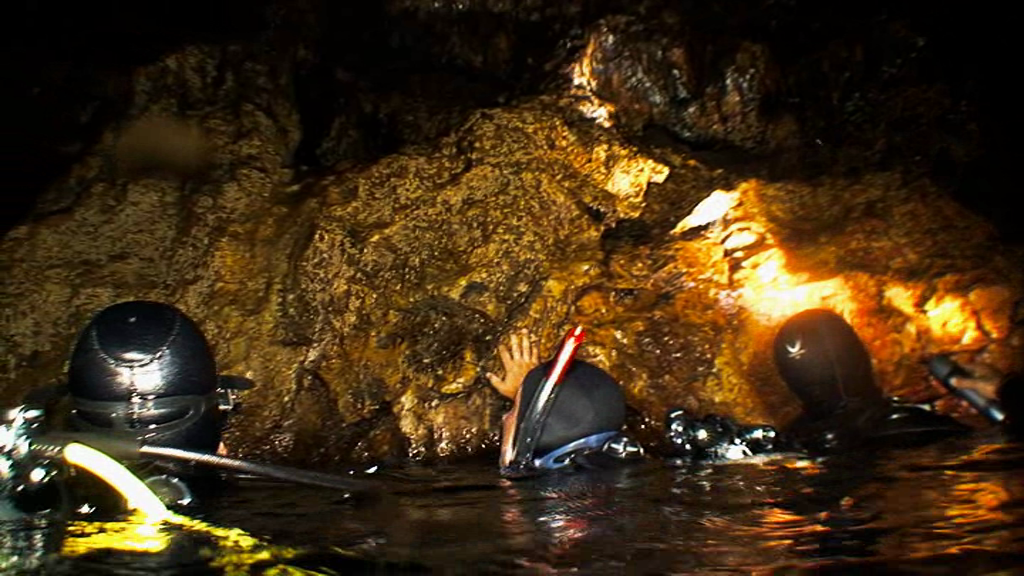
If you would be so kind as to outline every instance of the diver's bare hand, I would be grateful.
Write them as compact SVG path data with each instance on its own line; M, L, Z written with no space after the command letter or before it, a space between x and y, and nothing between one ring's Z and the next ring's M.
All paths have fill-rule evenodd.
M1003 380L1003 376L994 368L985 364L964 363L963 366L971 375L970 377L962 376L953 376L951 381L956 387L967 389L972 389L991 400L997 397L998 389Z
M503 344L499 346L499 353L505 373L504 378L489 372L486 375L493 387L501 394L507 398L514 399L527 373L539 364L539 350L526 330L510 335L508 345Z

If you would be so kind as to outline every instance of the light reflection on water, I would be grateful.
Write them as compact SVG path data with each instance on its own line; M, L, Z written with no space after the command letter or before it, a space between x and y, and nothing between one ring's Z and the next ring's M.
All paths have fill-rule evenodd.
M944 442L927 448L813 461L780 459L760 463L684 468L654 460L627 469L552 476L517 482L499 480L493 461L410 467L379 476L389 491L349 501L327 490L264 484L247 486L217 501L203 516L207 522L239 528L266 541L269 552L247 566L254 573L284 563L323 573L339 571L474 573L728 573L872 570L905 573L987 573L1024 565L1024 446L995 444L979 439ZM59 565L70 574L86 560L91 567L116 565L118 573L153 573L154 559L105 553L83 559L66 557ZM236 553L223 540L193 537L191 545L207 563Z

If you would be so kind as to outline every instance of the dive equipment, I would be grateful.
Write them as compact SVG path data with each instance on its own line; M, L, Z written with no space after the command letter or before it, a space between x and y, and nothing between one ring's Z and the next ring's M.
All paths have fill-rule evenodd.
M693 417L680 407L667 411L665 423L666 437L670 445L670 453L675 458L690 461L712 461L735 460L774 451L778 448L779 440L777 431L772 427L767 425L749 426L740 425L730 418L713 414L700 418Z
M61 488L62 464L66 463L86 470L98 477L115 489L124 497L129 508L139 510L149 519L157 521L167 518L170 514L159 498L125 467L105 454L88 446L75 442L68 442L58 447L37 444L38 437L42 434L45 415L42 409L32 407L20 406L0 412L0 502L0 509L5 508L7 503L12 502L18 510L29 513L62 508L66 503L66 497ZM45 488L51 488L48 499L44 492Z
M50 434L42 437L37 443L37 449L54 451L67 444L74 442L91 445L104 452L120 459L128 460L141 458L189 462L215 468L300 484L337 489L354 492L369 490L375 487L373 483L331 474L302 470L284 466L259 463L214 454L197 452L168 447L151 445L139 442L97 434L72 432Z
M976 390L956 386L951 379L955 377L969 378L973 377L966 369L945 355L938 355L931 358L928 363L929 372L946 390L967 402L975 410L993 423L1000 424L1006 420L1006 416L998 401L986 398Z
M151 518L159 519L169 512L150 487L166 492L180 481L172 477L161 480L153 478L149 487L117 461L144 458L185 461L210 467L241 472L261 477L352 492L364 492L377 489L375 483L359 479L260 463L167 447L147 445L137 441L86 432L48 433L43 428L45 413L39 408L20 406L0 412L0 510L5 510L9 502L22 512L34 512L61 506L64 494L58 491L62 483L64 465L73 465L85 469L102 479L125 497L130 507L141 511ZM48 501L28 497L42 492L45 487L55 489ZM182 495L171 500L189 500L192 494L186 489L172 492Z
M551 452L540 458L535 459L532 463L534 467L542 469L557 469L572 464L572 457L582 451L594 451L603 449L607 442L619 434L618 432L603 432L574 441Z

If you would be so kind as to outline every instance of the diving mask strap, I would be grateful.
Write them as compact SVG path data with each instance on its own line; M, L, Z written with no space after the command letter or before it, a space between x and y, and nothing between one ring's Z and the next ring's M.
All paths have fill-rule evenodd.
M508 468L512 470L526 470L534 465L534 454L546 420L553 404L555 387L563 380L566 372L585 336L582 326L577 326L566 337L552 369L531 401L522 421L515 431L512 462Z

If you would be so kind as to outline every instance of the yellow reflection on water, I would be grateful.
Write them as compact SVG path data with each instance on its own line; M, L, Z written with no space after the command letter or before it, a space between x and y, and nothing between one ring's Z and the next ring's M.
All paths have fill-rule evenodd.
M1012 498L1007 490L1001 485L991 481L969 481L956 484L953 488L950 495L950 501L944 509L945 515L955 524L978 525L988 523L999 523L1008 522L1012 519L1002 510L1002 506Z
M63 556L71 557L102 549L111 549L134 552L160 552L168 546L170 539L169 535L160 523L149 522L144 514L136 513L123 521L99 522L74 522L69 525L61 552Z
M97 522L77 521L69 524L60 554L65 557L75 557L102 550L159 555L170 552L169 548L175 538L186 538L204 536L211 538L208 565L229 575L249 574L249 568L257 563L272 561L283 562L298 555L298 550L270 545L237 528L225 528L181 515L174 515L162 522L149 521L147 515L136 512L123 520ZM309 570L297 568L281 563L269 569L266 573L289 574L317 574Z

